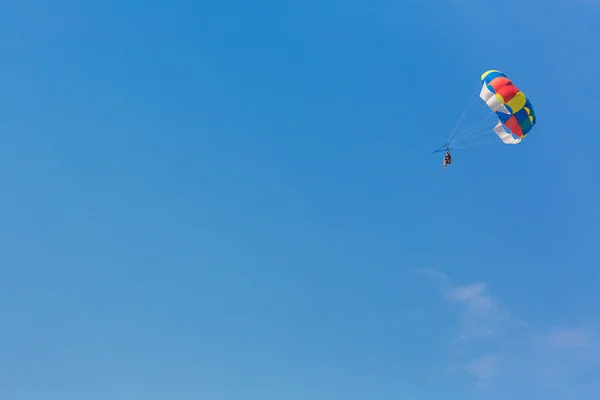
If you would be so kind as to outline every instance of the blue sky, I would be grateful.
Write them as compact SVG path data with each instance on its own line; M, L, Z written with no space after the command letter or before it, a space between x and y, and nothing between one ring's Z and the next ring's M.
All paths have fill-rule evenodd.
M2 126L0 220L0 397L13 400L296 399L326 400L391 399L597 399L600 394L600 277L597 248L600 241L599 178L594 159L600 146L597 122L599 3L591 1L349 1L207 2L7 0L0 3L0 122ZM467 104L478 94L480 74L489 69L503 70L533 101L539 123L517 147L496 143L457 150L448 171L441 170L441 155L431 153L445 142Z

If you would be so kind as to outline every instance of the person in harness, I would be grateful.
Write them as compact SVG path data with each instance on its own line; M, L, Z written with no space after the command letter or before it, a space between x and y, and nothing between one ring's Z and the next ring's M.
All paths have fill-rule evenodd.
M444 170L446 170L447 165L452 163L452 158L449 149L447 149L446 153L444 158L443 165Z

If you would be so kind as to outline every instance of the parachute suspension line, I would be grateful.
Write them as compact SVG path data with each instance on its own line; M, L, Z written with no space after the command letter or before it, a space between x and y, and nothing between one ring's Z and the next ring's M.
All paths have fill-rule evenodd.
M481 146L486 145L494 144L498 142L498 140L493 130L485 131L475 135L471 136L471 139L465 143L453 148L457 149L461 149Z
M497 116L493 113L486 116L481 119L482 120L477 121L470 126L460 131L455 137L452 143L457 143L466 139L474 134L482 132L478 128L492 118ZM486 132L490 130L487 127Z
M476 101L479 96L471 96L471 99L463 111L453 130L447 139L446 143L450 143L453 138L457 132L460 126L462 121L474 105Z
M496 138L493 138L485 140L471 143L457 147L453 148L456 149L462 149L474 147L496 144L498 143L498 139Z
M476 139L477 138L481 139L483 136L487 136L494 132L493 130L487 129L488 130L478 132L478 133L468 136L472 139ZM494 136L492 136L493 140L497 141L497 138Z
M460 130L459 134L457 136L457 140L458 138L462 139L465 136L470 132L479 127L484 123L488 121L491 118L495 117L495 114L493 113L486 112L485 115L478 120L475 120L471 125Z
M461 143L469 137L473 135L473 133L481 131L476 129L479 127L484 121L485 123L485 118L483 121L479 121L475 124L459 132L452 141L451 144L454 145Z
M480 99L478 95L474 96L470 96L472 97L470 101L463 111L460 118L459 119L453 130L450 134L446 142L446 143L450 143L460 124L467 113L473 106L478 99ZM477 88L476 95L480 90L480 88Z
M462 121L466 115L468 111L472 108L474 104L481 100L480 93L482 88L478 86L476 92L473 96L470 103L464 111L459 120L455 128L446 142L453 145L463 141L472 135L475 131L478 128L484 123L495 116L495 113L489 113L489 110L486 111L483 117L479 118L475 118L475 121L466 126L460 126Z
M464 117L473 105L473 100L471 100L471 102L466 106L457 123L453 130L448 137L446 143L451 143L452 139Z

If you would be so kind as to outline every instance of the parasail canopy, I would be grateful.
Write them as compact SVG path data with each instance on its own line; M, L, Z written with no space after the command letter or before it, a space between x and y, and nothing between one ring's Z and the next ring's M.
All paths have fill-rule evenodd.
M503 73L497 70L488 70L481 76L482 84L480 97L497 116L499 120L493 129L500 139L506 144L519 144L527 135L536 123L536 118L534 109L530 101L524 93L514 85L512 81Z

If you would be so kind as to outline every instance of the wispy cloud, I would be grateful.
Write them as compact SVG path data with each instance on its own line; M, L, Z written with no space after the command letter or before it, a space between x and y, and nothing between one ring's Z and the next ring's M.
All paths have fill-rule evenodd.
M556 328L544 335L544 338L547 345L553 348L561 350L568 349L577 349L588 348L592 346L592 340L591 333L580 328L576 329Z
M445 299L451 303L458 305L462 324L460 339L465 340L489 337L499 334L518 322L511 316L510 312L501 306L499 301L491 295L488 286L484 283L478 283L462 285L454 284L449 277L436 271L429 269L422 269L417 272L426 277L431 278L441 285L441 290Z
M469 373L474 376L478 379L478 386L482 389L485 385L487 380L491 379L494 375L498 359L495 354L487 354L468 362L465 366L465 370Z
M483 282L456 284L446 275L432 269L421 269L416 272L437 284L441 295L450 304L457 306L457 316L460 322L460 331L456 333L460 351L452 352L458 360L460 369L476 379L478 387L483 388L500 375L536 379L546 381L550 378L555 379L589 370L595 367L600 367L600 339L592 329L584 329L580 327L546 328L533 326L522 321L504 307L499 299L493 296L489 286Z
M578 328L553 328L536 335L537 351L537 358L546 364L554 367L552 372L546 366L545 370L550 374L555 376L559 374L563 376L576 374L591 368L600 368L600 339L594 329L577 327Z

